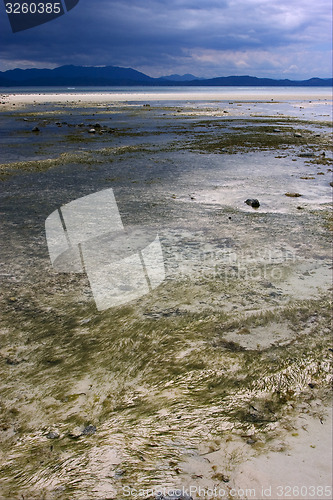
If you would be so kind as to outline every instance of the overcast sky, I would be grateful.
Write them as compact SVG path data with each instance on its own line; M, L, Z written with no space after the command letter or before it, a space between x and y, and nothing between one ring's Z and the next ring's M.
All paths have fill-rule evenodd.
M0 5L0 71L15 68L41 67L50 68L66 64L87 65L112 65L133 68L155 77L175 73L209 77L235 75L247 75L277 78L305 79L314 76L331 77L331 33L332 5L331 0L80 0L76 7L62 17L28 30L12 34L2 1Z

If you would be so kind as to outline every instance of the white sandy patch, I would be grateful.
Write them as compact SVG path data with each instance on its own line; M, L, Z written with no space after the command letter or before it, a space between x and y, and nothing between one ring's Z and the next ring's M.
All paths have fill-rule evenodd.
M245 439L235 438L224 441L218 446L212 442L213 450L189 457L182 465L182 475L181 479L185 492L192 495L193 499L212 498L225 498L261 500L265 498L294 500L298 499L325 498L330 499L332 488L332 408L322 408L320 401L315 411L316 415L312 416L306 413L301 413L289 431L283 430L280 435L261 448L261 452L257 452Z
M259 500L267 498L296 499L325 498L332 498L332 408L329 408L326 418L312 417L305 414L300 415L297 422L297 431L285 435L279 443L282 451L272 451L252 458L239 467L232 481L236 488L249 489L255 489L256 493L255 499ZM244 495L243 498L252 498Z
M285 89L281 90L275 88L258 90L249 88L240 90L231 88L227 90L219 91L211 91L207 88L208 92L206 93L195 91L171 92L173 91L148 92L123 91L117 92L108 92L86 93L82 92L64 93L21 93L2 94L2 99L9 104L21 105L39 103L90 103L95 104L97 103L110 104L114 102L143 101L227 101L234 100L245 102L250 100L263 101L297 101L297 107L300 102L312 100L312 106L315 102L332 101L332 96L329 89L321 90L319 96L314 89L304 89L304 93L300 94L298 88L294 93L292 88L285 94Z

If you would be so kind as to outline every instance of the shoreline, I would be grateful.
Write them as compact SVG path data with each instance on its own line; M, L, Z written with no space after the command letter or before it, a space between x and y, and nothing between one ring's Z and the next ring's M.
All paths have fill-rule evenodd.
M95 93L82 91L70 92L57 92L53 93L35 91L30 93L23 93L0 90L3 98L7 99L8 104L22 105L38 103L65 103L70 102L98 104L107 103L132 101L130 102L155 101L225 101L235 100L245 102L266 102L279 101L283 102L294 101L309 101L313 102L332 101L332 95L330 90L323 89L319 94L315 92L311 92L311 88L307 89L300 93L298 88L298 92L280 92L274 87L259 91L250 88L238 90L228 90L224 92L211 90L207 93L193 91L189 92L154 92L144 91L140 92L130 91L104 92L100 91Z

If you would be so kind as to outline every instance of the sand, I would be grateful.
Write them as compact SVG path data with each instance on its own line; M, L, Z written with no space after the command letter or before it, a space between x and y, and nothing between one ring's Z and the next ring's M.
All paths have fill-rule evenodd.
M315 416L301 410L296 420L288 430L284 429L280 436L271 441L269 447L255 450L249 440L231 440L224 443L217 450L189 459L183 466L185 472L183 480L184 488L195 499L208 497L219 498L251 499L260 500L268 498L276 499L280 498L284 499L291 498L295 500L315 498L331 498L332 484L332 407L320 408L320 413ZM216 481L206 481L212 468L216 473Z
M95 104L109 104L114 102L139 101L137 102L174 101L207 101L207 95L194 89L190 91L179 92L171 91L149 92L149 90L140 92L114 92L110 93L106 92L90 93L79 92L53 93L2 93L4 101L10 105L24 105L36 103L63 103L74 102L84 104L94 103ZM236 100L240 102L245 102L250 100L267 101L302 101L302 104L307 101L316 101L318 97L320 102L327 101L332 101L331 89L320 89L319 95L313 88L305 89L300 92L298 87L295 91L291 88L287 92L276 88L260 90L250 88L245 91L234 90L230 89L222 91L210 90L209 97L209 101L225 101Z

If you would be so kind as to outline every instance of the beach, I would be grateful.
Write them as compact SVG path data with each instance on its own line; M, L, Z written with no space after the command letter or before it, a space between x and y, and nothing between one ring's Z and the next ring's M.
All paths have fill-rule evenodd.
M0 374L2 382L0 444L0 499L64 499L183 498L290 499L331 498L332 413L331 408L332 357L331 316L332 278L331 246L332 228L332 94L325 88L229 88L205 90L134 89L97 91L1 89L1 226L1 319ZM55 211L77 199L111 188L124 228L152 231L161 244L165 274L163 282L135 300L101 311L97 310L87 273L57 272L50 261L44 221ZM244 201L258 199L258 208Z

